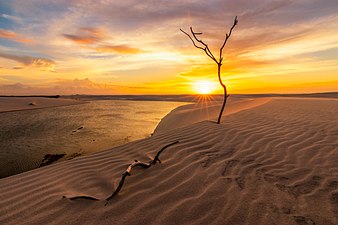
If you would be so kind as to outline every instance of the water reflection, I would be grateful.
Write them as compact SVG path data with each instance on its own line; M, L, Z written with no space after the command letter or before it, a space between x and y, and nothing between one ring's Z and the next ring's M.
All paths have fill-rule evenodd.
M0 114L0 178L26 171L38 167L45 154L62 153L66 153L65 159L80 154L87 154L110 148L119 145L135 140L149 137L162 117L174 108L186 103L168 102L132 101L110 100L102 100L98 101L93 101L85 104L53 108L21 111L4 113Z

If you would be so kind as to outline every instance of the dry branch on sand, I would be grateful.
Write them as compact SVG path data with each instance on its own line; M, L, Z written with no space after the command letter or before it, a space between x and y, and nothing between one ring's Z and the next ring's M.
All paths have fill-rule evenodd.
M112 194L113 195L111 195L105 199L107 204L109 200L110 200L115 196L121 191L122 187L127 176L131 176L131 172L134 167L139 167L148 168L152 165L154 165L158 162L161 163L160 159L159 158L160 154L167 148L175 144L179 143L179 141L176 141L162 147L159 151L158 151L153 160L151 160L148 162L143 162L136 160L128 166L127 170L123 173L118 186ZM100 200L96 198L91 196L75 196L73 197L69 197L69 199L73 200L78 199ZM68 198L65 196L63 196L63 198Z

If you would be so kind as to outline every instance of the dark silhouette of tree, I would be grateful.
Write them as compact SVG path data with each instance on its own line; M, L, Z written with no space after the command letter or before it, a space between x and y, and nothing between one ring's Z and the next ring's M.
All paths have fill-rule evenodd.
M230 34L226 33L225 39L220 49L219 54L219 59L217 60L216 58L210 50L207 44L206 44L200 39L196 36L202 35L202 33L193 31L192 27L190 27L190 32L191 30L192 37L186 32L181 29L180 30L189 37L195 47L204 51L208 57L209 57L217 64L218 70L218 79L220 83L224 90L224 97L222 106L219 115L217 122L219 125L221 120L221 119L227 100L228 96L226 85L222 82L221 73L221 69L223 58L223 49L231 35L234 28L237 24L238 23L237 16L236 16L234 20L234 22L229 32L229 33Z

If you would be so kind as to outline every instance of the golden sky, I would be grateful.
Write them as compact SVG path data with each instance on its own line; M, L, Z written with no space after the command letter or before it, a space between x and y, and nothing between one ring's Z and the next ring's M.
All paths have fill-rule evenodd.
M192 43L179 29L189 31L190 25L198 32L204 32L199 37L209 45L216 56L225 36L233 23L234 17L238 16L239 22L225 48L222 72L222 78L227 85L230 93L301 93L338 91L338 0L332 0L212 0L208 1L202 0L123 0L9 0L0 2L0 95L51 94L173 94L196 93L195 85L201 82L215 83L213 93L223 93L217 82L217 68L215 63L200 50L193 47Z

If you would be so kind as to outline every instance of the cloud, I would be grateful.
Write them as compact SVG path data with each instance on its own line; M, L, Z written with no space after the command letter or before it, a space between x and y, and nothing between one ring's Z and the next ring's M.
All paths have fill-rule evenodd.
M11 69L20 70L18 69L23 69L25 67L19 66L15 66Z
M125 44L116 45L108 44L106 41L108 38L104 30L96 27L82 27L77 30L76 34L63 34L62 36L65 38L83 46L89 49L93 49L98 52L105 53L109 53L130 54L138 54L143 52L142 50L137 48L131 47Z
M64 37L79 44L91 44L96 42L97 41L95 37L87 36L74 35L68 34L63 34Z
M14 40L17 42L24 43L31 43L34 41L31 39L22 37L18 37Z
M273 14L273 12L279 9L287 6L293 3L293 0L279 0L275 1L272 1L265 4L258 4L255 8L251 9L248 10L243 13L240 14L240 17L250 18L257 16L259 16L265 14Z
M16 42L27 43L34 42L31 39L27 38L26 38L11 31L0 29L0 38L8 39Z
M43 84L29 85L19 82L8 84L0 84L0 95L22 95L55 94L65 95L78 94L119 94L124 93L126 94L131 93L135 93L136 91L143 92L151 88L142 86L128 86L108 84L106 83L94 82L87 78L83 79L75 79L71 80L65 79L59 79L55 81L50 82L47 84Z
M15 36L17 36L14 32L1 29L0 30L0 38L13 39L17 37Z
M62 36L67 39L72 41L78 44L94 44L104 39L105 35L103 31L103 30L100 29L95 27L83 27L78 29L76 34L63 34Z
M11 15L5 14L1 14L1 17L6 19L9 20L13 21L17 23L22 23L22 22L21 18Z
M140 49L127 46L128 45L104 45L96 48L96 51L100 52L109 53L113 53L130 54L136 54L143 53L144 51Z
M26 66L31 66L39 68L43 70L54 71L55 66L55 62L53 60L49 59L36 57L28 56L16 55L0 53L0 57L16 61Z
M83 79L76 79L70 80L64 79L60 79L53 84L53 89L62 93L74 94L81 93L83 94L88 93L96 94L103 93L119 93L137 89L147 89L150 87L134 86L127 86L117 85L106 83L94 82L87 78Z
M131 78L137 85L145 80L158 81L170 80L179 74L182 80L199 76L214 77L214 68L197 69L192 67L210 62L205 54L192 46L190 40L180 32L179 28L186 30L191 26L204 34L200 36L210 47L216 56L225 34L232 24L235 15L239 15L239 23L224 50L224 63L222 71L226 75L242 77L247 76L263 76L267 74L274 80L275 74L288 75L295 66L292 61L297 61L297 70L315 70L314 66L309 67L304 61L305 57L310 58L315 56L317 61L322 63L321 74L325 74L330 67L325 64L325 58L318 52L337 48L337 13L338 7L337 0L314 1L298 0L213 0L209 1L197 0L178 0L166 1L146 0L142 1L136 0L113 1L107 0L46 0L42 2L34 0L12 0L10 5L11 9L4 13L22 18L21 26L1 17L7 24L3 27L2 38L14 41L16 32L21 33L28 37L34 37L34 45L25 46L10 42L8 46L0 46L2 52L17 54L39 55L58 59L58 77L88 77L97 81L108 81L104 76L99 77L102 71L114 70L113 75L119 77L115 82L128 82ZM120 57L119 54L139 54L132 57ZM176 70L167 71L175 66ZM301 79L307 80L305 74ZM327 53L331 58L332 53Z
M8 91L14 91L14 92L18 91L29 90L30 88L30 87L21 83L16 83L12 84L6 84L0 85L1 88L4 92L5 93Z
M82 27L78 29L80 30L80 31L89 33L90 34L95 35L97 37L101 39L104 37L105 37L105 32L102 28L94 27Z

